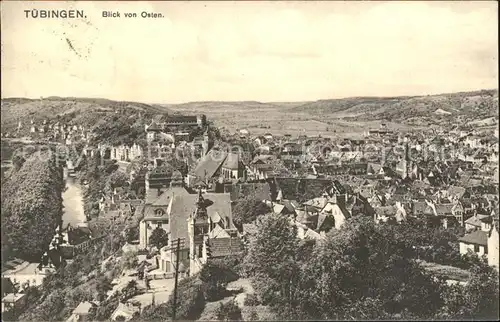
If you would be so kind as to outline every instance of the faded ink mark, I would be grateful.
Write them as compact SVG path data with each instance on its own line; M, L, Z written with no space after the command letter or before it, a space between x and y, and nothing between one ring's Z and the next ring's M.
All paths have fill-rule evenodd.
M81 56L75 49L72 44L70 40L67 37L65 38L68 45L73 52L75 52L75 53L78 57L82 57Z

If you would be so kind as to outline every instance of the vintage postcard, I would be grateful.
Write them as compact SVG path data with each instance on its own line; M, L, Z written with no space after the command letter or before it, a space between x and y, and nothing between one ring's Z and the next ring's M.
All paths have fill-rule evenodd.
M499 208L498 2L486 1L1 1L1 163L2 321L142 321L199 320L224 321L337 320L499 320Z

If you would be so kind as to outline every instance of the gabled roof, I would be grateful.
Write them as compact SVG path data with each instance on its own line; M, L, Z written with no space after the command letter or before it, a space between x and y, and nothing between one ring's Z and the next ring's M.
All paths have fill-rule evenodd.
M155 200L150 204L153 206L168 206L174 194L175 195L183 195L189 194L184 187L170 187L164 192Z
M321 209L324 208L327 203L329 199L330 198L322 197L324 196L320 197L309 200L303 204L310 206Z
M413 214L415 215L419 215L423 214L428 215L433 215L434 213L434 211L432 209L426 202L422 201L418 201L413 203L413 208L412 206Z
M307 229L305 233L304 234L304 239L308 239L317 240L322 239L322 236L318 233L311 229Z
M170 212L171 223L170 221L171 236L172 240L179 238L184 238L187 242L188 234L188 217L195 212L197 206L198 196L197 194L189 194L187 195L174 195L172 201ZM212 217L216 213L223 218L228 217L231 219L231 203L229 194L221 193L205 193L203 196L207 205L207 216Z
M280 214L283 210L284 208L285 210L285 206L281 204L274 204L273 207L273 212L277 214Z
M284 206L289 212L294 213L295 213L299 205L298 203L292 200L284 200L283 203Z
M436 213L439 216L447 216L452 215L452 211L455 205L455 204L450 203L446 203L444 204L437 204L435 205Z
M209 216L209 217L213 223L218 223L223 220L220 215L216 212L215 213L211 213Z
M225 160L228 154L225 152L215 150L211 150L202 158L193 171L193 174L203 180L207 179L212 178L217 171Z
M209 238L230 238L230 235L218 224L216 224L214 228L209 234Z
M321 213L319 214L318 215L317 225L316 229L319 230L323 224L325 220L327 217L327 215Z
M476 216L473 216L469 218L464 222L467 224L472 225L477 227L481 227L482 222L487 218L491 217L490 216L477 214Z
M229 192L231 195L231 200L234 201L246 196L251 195L255 197L260 200L271 200L271 188L268 182L262 183L241 183L230 185L225 185L224 188L225 192Z
M488 234L487 232L480 230L476 230L460 238L459 239L460 242L468 244L473 244L478 245L487 246Z
M239 169L240 161L239 154L235 153L229 153L225 159L222 165L222 167L227 168L225 169L237 170Z

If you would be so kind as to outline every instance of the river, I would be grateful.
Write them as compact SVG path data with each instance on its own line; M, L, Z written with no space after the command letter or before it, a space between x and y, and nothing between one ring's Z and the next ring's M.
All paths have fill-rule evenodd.
M66 189L62 194L64 210L63 208L63 228L66 228L69 223L74 227L82 223L86 223L86 217L84 213L83 201L82 192L81 188L74 178L67 176L67 170L65 169L65 173Z

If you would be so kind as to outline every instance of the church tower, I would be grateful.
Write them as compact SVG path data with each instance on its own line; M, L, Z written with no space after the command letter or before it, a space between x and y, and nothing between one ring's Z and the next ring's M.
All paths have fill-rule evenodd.
M205 236L209 231L209 220L206 207L206 202L202 195L201 189L199 189L198 198L195 211L190 216L188 219L188 230L190 249L189 247L190 261L190 274L194 274L200 270L203 263L204 243Z

